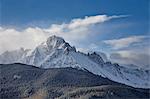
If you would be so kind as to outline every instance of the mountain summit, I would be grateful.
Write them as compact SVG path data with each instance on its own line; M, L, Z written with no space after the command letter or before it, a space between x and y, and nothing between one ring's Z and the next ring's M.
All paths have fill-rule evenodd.
M68 44L70 43L64 42L66 41L62 38L54 35L50 37L49 37L46 42L48 49L58 49L71 50L76 51L75 47L72 47Z
M71 67L89 71L93 73L109 79L114 81L118 82L135 87L144 88L150 88L149 77L150 70L136 69L131 69L121 66L117 64L113 64L110 62L108 62L104 61L104 60L99 53L95 52L89 53L87 54L79 52L80 51L77 52L75 47L73 47L62 38L54 35L54 36L49 37L46 41L42 43L34 49L32 50L22 50L22 49L10 52L6 52L0 55L0 64L16 63L17 62L35 66L43 68L54 68ZM14 60L9 60L12 59Z

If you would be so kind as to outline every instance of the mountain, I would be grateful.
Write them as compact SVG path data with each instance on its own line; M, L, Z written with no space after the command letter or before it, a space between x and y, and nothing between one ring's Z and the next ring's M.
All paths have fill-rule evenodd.
M23 49L25 48L20 48L20 49L12 51L8 52L10 51L7 51L1 54L0 57L0 63L8 64L11 63L19 62L20 59L24 57L26 57L27 53L31 50Z
M121 83L135 87L140 88L150 88L150 84L149 80L150 70L138 69L133 68L129 68L122 66L121 66L116 63L114 64L110 62L105 61L105 60L103 57L105 56L101 57L102 54L98 52L92 52L87 54L77 51L76 52L76 48L72 46L63 39L63 38L55 36L52 36L48 38L47 41L42 43L34 49L32 50L25 50L21 49L16 51L8 52L6 52L1 55L0 56L0 63L2 64L13 63L17 62L44 68L57 68L68 67L72 67L80 69L85 69L97 75L101 75L101 76L117 82Z
M0 95L1 99L102 99L131 99L149 99L149 90L147 89L143 89L135 88L122 84L115 82L103 77L94 74L88 71L70 67L62 68L55 68L45 69L29 65L17 63L13 64L0 64L0 68L1 72L0 81L1 84L0 89Z

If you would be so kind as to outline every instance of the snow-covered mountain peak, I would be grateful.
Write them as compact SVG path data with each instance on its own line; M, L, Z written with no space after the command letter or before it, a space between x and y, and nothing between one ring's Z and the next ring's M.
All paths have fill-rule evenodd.
M118 82L129 85L135 87L146 88L150 88L149 77L150 70L144 70L134 69L123 67L117 64L111 64L113 63L107 61L107 58L105 54L98 52L92 52L87 54L76 51L75 47L70 46L63 38L55 36L51 36L44 42L38 46L34 49L30 50L26 50L22 49L14 51L8 52L6 52L0 55L0 64L15 63L17 62L32 65L34 65L38 67L47 68L54 68L69 67L73 67L83 69L85 69L95 74L100 75L107 78L112 80Z
M95 53L98 57L99 55L103 60L104 62L108 62L109 61L107 57L106 53L105 53L98 51L91 51L91 50L86 53L91 54Z
M66 42L63 38L53 35L54 36L50 36L45 43L43 43L46 47L47 45L48 50L57 49L69 50L76 51L75 47L70 46L69 43Z
M88 53L89 58L98 64L102 64L100 65L104 64L104 61L100 55L95 52L91 53Z
M65 43L65 40L63 38L55 36L54 34L53 36L51 36L47 39L46 44L47 44L49 48L57 48L61 46L61 45Z

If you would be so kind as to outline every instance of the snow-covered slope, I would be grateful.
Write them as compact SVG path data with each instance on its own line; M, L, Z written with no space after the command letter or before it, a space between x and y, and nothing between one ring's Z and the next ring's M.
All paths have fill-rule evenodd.
M52 36L48 38L46 42L44 42L31 51L21 49L21 50L10 52L5 52L4 54L0 55L0 62L1 64L6 63L11 63L18 62L36 66L44 68L52 68L69 67L73 67L81 69L85 69L92 72L92 73L106 77L114 81L126 84L134 87L145 88L150 88L150 84L149 79L150 70L135 69L123 67L117 64L112 64L111 62L107 62L103 60L99 53L94 52L86 54L79 52L76 51L75 47L70 46L63 38L55 36Z
M25 56L26 58L27 53L31 50L27 50L26 48L26 50L22 48L20 48L20 49L12 51L8 52L10 51L7 51L1 54L0 57L0 64L7 64L11 63L20 62L20 59L24 58Z

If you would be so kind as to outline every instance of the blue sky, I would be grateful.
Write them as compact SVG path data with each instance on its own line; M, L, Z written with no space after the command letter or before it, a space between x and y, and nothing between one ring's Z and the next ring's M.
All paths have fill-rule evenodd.
M81 18L85 16L97 15L98 14L117 15L131 15L131 17L127 19L138 24L143 24L141 30L139 31L145 31L148 25L148 1L150 0L93 0L44 0L1 0L1 11L2 25L7 26L15 25L16 26L20 26L28 25L33 22L37 23L41 21L56 22L60 22L69 21L74 18Z
M149 42L149 30L148 32L149 25L149 17L148 13L149 7L148 9L149 0L0 0L0 9L1 11L0 16L0 20L1 34L3 38L9 34L11 29L11 34L16 33L25 34L23 33L27 31L34 32L52 31L52 29L63 29L64 34L58 33L58 36L62 36L68 41L79 49L86 50L91 50L102 51L109 54L109 56L113 55L121 55L118 57L124 58L121 60L133 60L134 62L129 63L135 63L140 60L145 60L146 56L142 59L136 59L129 57L129 53L135 54L135 51L141 52L143 47L148 54L149 44L145 42ZM100 15L106 15L106 20L103 22L99 22L91 23L87 25L82 27L82 28L78 26L78 29L71 30L68 26L72 24L74 19L77 23L79 21L75 19L80 19L79 24L81 24L86 18L87 15L89 19L96 20L94 16L98 17ZM12 48L3 47L5 40L2 40L1 46L0 50L8 50ZM109 19L107 18L114 16L122 16L124 17L120 17ZM73 36L75 37L70 37L74 32L78 32ZM9 35L10 40L15 37ZM141 64L148 65L147 61ZM35 34L41 36L40 39L44 34ZM23 47L28 44L22 43L25 45L19 45ZM20 40L20 36L17 36L15 40L19 38ZM15 45L16 49L17 44L10 44ZM134 56L139 57L139 54ZM116 58L115 62L119 60ZM90 32L88 33L82 33L84 32ZM145 53L139 53L143 55ZM127 63L125 61L121 63ZM63 36L67 34L68 32L67 36ZM38 44L41 41L39 40ZM69 25L67 26L63 24ZM9 33L7 32L9 29ZM81 33L81 37L79 36ZM34 33L29 33L32 34ZM31 47L26 47L29 48Z

